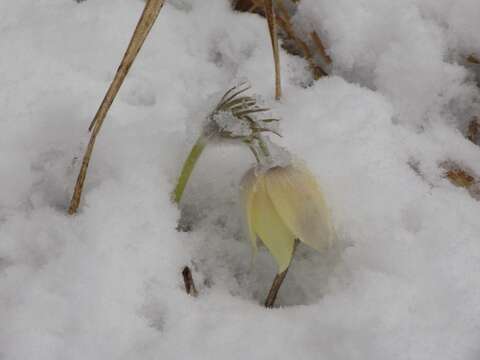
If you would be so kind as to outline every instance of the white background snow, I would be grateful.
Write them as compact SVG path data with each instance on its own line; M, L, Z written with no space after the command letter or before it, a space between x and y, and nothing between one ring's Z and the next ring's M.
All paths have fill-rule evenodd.
M171 1L165 6L107 118L97 142L80 210L74 218L65 214L88 136L86 129L115 71L145 2L138 0L90 0L80 3L70 0L0 1L0 360L105 359L377 359L474 360L480 358L480 203L446 180L440 164L450 159L480 175L480 150L462 135L471 116L480 110L474 72L462 59L469 54L480 55L480 2L476 0L302 0L294 20L300 28L319 31L333 60L332 75L311 84L306 61L281 51L284 97L278 104L273 101L272 55L264 18L231 11L227 0ZM261 306L276 270L270 255L264 249L251 267L250 246L243 232L238 195L239 180L254 160L246 149L230 146L208 148L187 187L182 216L192 223L191 233L175 231L181 211L170 202L170 194L183 161L208 110L204 107L239 78L249 78L255 92L267 100L282 119L283 145L305 161L318 178L328 200L339 239L337 250L323 256L301 247L276 303L282 306L269 311ZM200 294L198 298L186 296L180 272L184 265L190 265Z

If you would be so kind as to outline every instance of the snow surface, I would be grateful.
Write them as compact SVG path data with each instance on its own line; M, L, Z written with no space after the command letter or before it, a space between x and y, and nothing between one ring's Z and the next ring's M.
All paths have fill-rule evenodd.
M333 62L333 75L312 83L305 61L281 51L284 97L280 103L273 103L272 57L265 21L256 15L232 13L226 0L192 1L178 0L167 3L108 116L97 142L79 215L72 217L65 214L88 136L87 127L111 79L144 4L141 0L17 0L0 3L0 360L53 359L380 359L471 360L480 358L480 206L465 190L452 186L445 178L440 164L451 159L480 175L480 150L460 133L479 107L473 72L461 60L466 54L480 55L480 2L476 0L303 0L294 19L296 26L316 29L325 41ZM282 119L283 145L305 161L318 178L329 201L340 243L333 253L321 255L300 247L277 302L280 308L267 310L260 305L275 273L275 263L264 249L251 267L250 246L243 232L238 197L240 178L254 161L247 150L228 145L208 148L188 185L181 212L170 201L170 194L183 161L213 98L240 78L249 78L254 90L272 104ZM185 294L180 273L185 264L191 265L200 295L195 299ZM189 233L175 231L180 215L193 228Z

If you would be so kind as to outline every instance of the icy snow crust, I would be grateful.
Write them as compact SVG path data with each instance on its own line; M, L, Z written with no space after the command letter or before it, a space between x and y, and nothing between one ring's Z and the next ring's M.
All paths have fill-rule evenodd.
M277 303L286 306L269 311L260 306L275 272L275 265L264 249L250 267L250 247L242 228L238 198L240 178L254 161L246 149L228 145L207 149L187 188L182 217L191 224L192 232L180 233L175 230L180 213L169 197L182 162L194 139L192 130L204 121L211 95L224 92L237 78L248 77L256 92L273 103L272 54L264 20L254 15L232 13L225 0L173 1L166 5L117 99L98 138L80 212L74 218L65 213L87 137L87 127L102 98L144 5L139 0L90 0L80 3L64 0L17 0L0 2L0 324L0 360L51 359L377 359L474 360L480 357L480 206L466 191L456 188L443 178L439 163L453 159L480 175L480 150L458 132L474 110L477 94L469 71L454 61L462 54L480 53L480 3L476 0L407 0L394 2L375 0L302 0L295 22L316 28L327 43L334 62L333 75L310 85L305 61L282 52L284 99L273 108L282 118L283 145L305 161L318 178L328 200L341 245L331 254L321 255L300 247ZM195 299L185 294L180 273L186 263L192 267L200 296Z

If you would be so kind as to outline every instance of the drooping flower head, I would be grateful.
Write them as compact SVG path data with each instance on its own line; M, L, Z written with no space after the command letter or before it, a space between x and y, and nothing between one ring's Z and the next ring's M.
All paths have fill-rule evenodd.
M331 246L334 235L329 212L325 202L324 197L314 176L302 165L298 163L292 163L285 166L276 166L265 169L256 167L248 171L242 182L249 235L255 252L257 247L257 239L261 240L275 259L280 273L288 268L293 254L295 241L298 240L319 251L324 251Z
M261 240L269 250L277 262L279 273L287 269L293 255L295 243L298 240L321 252L330 247L334 234L328 209L325 203L323 195L315 178L305 167L293 159L288 151L272 142L266 134L274 134L280 136L277 118L265 115L270 109L258 105L258 98L244 94L250 88L245 82L227 91L206 118L199 137L186 160L173 195L174 202L179 202L194 166L207 143L221 141L229 141L247 146L253 154L257 163L254 168L248 171L242 182L245 202L245 210L250 238L255 251L257 246L257 239Z

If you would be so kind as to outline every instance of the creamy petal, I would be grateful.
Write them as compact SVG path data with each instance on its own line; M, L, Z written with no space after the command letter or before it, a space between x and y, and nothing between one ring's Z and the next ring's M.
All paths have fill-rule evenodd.
M257 179L255 174L255 170L251 169L246 173L241 182L242 192L242 199L244 203L245 217L248 229L248 233L249 237L252 247L253 256L255 256L258 250L257 245L257 236L253 228L253 200L255 192L256 182Z
M294 235L284 223L276 211L267 193L264 180L265 176L260 176L257 180L256 187L254 192L253 203L251 208L253 229L258 236L269 250L275 259L278 265L278 273L282 272L288 268L292 257L295 239Z
M329 211L326 205L323 195L315 178L308 170L300 165L292 165L285 167L278 167L270 169L265 176L265 183L268 194L276 210L283 222L290 230L294 234L303 242L317 250L322 251L330 247L333 240L334 234Z

